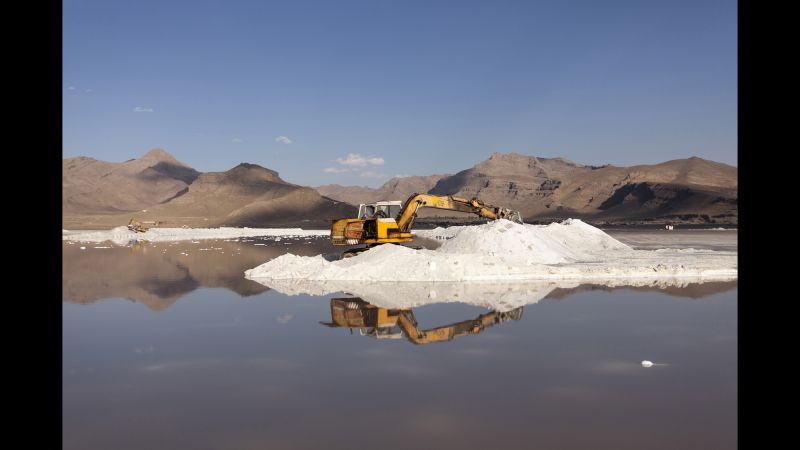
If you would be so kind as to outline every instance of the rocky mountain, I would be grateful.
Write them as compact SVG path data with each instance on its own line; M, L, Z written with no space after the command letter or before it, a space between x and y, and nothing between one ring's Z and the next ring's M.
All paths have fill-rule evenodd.
M153 149L138 159L134 159L121 163L106 162L87 157L79 157L64 159L62 163L62 179L63 209L64 213L109 213L140 210L156 204L165 202L182 192L198 177L199 172L185 165L161 149Z
M435 186L438 181L450 175L444 174L439 175L394 177L378 188L372 188L361 186L345 186L334 184L319 186L315 188L319 193L330 198L356 205L361 203L388 200L405 200L414 193L426 193Z
M225 172L200 173L179 162L162 150L154 150L139 159L119 164L105 162L83 157L66 159L63 164L64 208L64 228L106 227L124 225L132 215L143 221L162 222L164 226L243 226L258 227L305 224L318 226L327 225L330 218L350 216L357 210L350 205L324 197L312 188L295 185L282 180L276 172L254 164L243 163Z
M452 176L441 179L429 192L437 194L454 194L468 198L477 197L488 203L520 210L526 219L563 217L568 216L611 220L622 219L644 220L658 217L667 219L686 220L694 217L702 221L736 222L738 195L738 172L735 167L695 157L669 161L659 164L627 167L582 165L560 158L541 158L513 153L507 154L495 153L487 160Z
M186 218L203 219L209 226L259 226L293 224L304 222L327 223L329 218L344 217L355 213L355 208L350 205L324 197L313 189L288 183L281 179L276 172L254 164L243 163L225 172L211 172L200 175L189 187L186 193L175 198L169 202L149 209L142 217L163 218L181 217Z
M736 167L695 157L656 164L626 167L582 165L562 158L542 158L514 153L495 153L488 159L453 175L394 177L377 189L355 186L326 185L314 189L285 182L276 171L245 162L225 172L200 173L177 160L163 150L155 149L140 158L120 163L103 162L86 156L63 160L63 228L106 228L125 224L132 215L141 220L163 222L163 226L307 226L328 227L330 218L351 216L357 211L353 205L370 201L404 199L416 192L457 195L468 198L476 197L492 205L518 209L527 221L543 221L568 217L577 217L597 223L634 223L658 221L733 224L738 222L738 171ZM420 211L420 218L458 215L451 212L427 209Z

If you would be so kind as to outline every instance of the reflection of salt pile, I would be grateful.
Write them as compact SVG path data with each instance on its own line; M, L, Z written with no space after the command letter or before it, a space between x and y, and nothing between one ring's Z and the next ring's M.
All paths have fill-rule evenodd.
M295 279L327 281L338 280L387 281L455 281L593 279L689 277L715 279L729 279L737 274L736 253L700 250L684 251L665 249L657 251L634 250L598 229L576 219L548 225L523 225L504 220L499 220L484 225L457 227L442 231L425 232L426 237L449 237L438 250L416 250L398 245L384 244L349 259L330 262L321 256L303 257L287 254L247 271L246 278Z
M322 281L295 279L275 279L257 278L256 281L274 290L287 295L307 295L322 296L341 292L360 298L374 305L387 308L411 308L429 304L457 302L479 306L498 311L508 311L518 307L537 303L548 295L555 289L576 289L583 282L572 280L528 281L518 282L384 282L342 281ZM641 279L619 279L605 280L598 282L593 280L589 286L601 286L610 288L623 287L640 287L658 290L673 287L685 287L689 284L705 281L696 279L677 278Z
M82 231L74 231L62 230L62 240L85 242L98 242L111 241L119 245L126 245L129 241L144 240L152 242L163 242L204 239L225 239L246 237L269 236L300 237L321 236L330 234L328 230L305 230L298 228L269 228L265 229L253 228L235 228L231 227L211 228L152 228L144 233L133 232L124 225L110 230Z
M287 295L326 295L338 292L344 292L362 299L374 305L387 308L409 308L436 303L458 302L480 306L497 311L507 311L525 305L536 303L558 287L576 287L579 283L558 282L486 283L422 282L418 283L392 282L376 282L366 283L350 281L258 280L272 289Z

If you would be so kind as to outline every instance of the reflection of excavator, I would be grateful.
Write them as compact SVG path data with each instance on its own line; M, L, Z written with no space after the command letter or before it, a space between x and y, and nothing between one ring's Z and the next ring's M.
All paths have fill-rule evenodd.
M359 298L336 298L331 300L331 322L321 324L330 327L346 327L352 330L358 328L361 335L369 336L378 339L398 339L404 336L409 341L418 345L424 345L436 342L452 341L455 337L471 334L478 334L488 327L511 320L520 320L523 308L519 307L507 312L501 312L493 311L471 320L467 320L453 324L425 330L418 330L416 320L411 309L390 309L377 307Z
M470 200L449 195L441 196L429 194L413 194L405 203L403 208L399 210L399 202L379 202L375 204L361 205L358 218L348 218L338 219L333 222L331 229L331 241L333 245L353 245L364 244L371 245L387 243L399 243L412 241L411 229L417 216L417 210L424 207L470 213L489 219L499 219L503 218L522 223L521 214L517 211L488 205L475 198ZM395 216L394 211L399 211Z

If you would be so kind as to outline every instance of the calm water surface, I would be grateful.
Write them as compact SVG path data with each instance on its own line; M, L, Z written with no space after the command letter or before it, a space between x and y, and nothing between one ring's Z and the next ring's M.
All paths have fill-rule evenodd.
M737 446L737 282L701 284L669 289L579 287L552 291L548 297L514 310L497 312L459 303L435 304L409 309L383 309L342 293L322 297L282 295L243 277L243 271L286 252L307 255L332 252L325 239L283 240L256 239L149 244L122 248L108 244L64 243L63 314L63 448L70 449L217 449L394 448L725 449ZM643 368L641 360L652 360L656 366Z

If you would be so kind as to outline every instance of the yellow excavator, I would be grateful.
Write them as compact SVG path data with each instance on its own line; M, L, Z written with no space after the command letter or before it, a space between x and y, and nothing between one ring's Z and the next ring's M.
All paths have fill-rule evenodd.
M512 320L521 320L523 307L519 307L507 312L492 311L473 319L421 331L411 309L390 309L377 307L359 298L333 298L331 302L331 322L319 322L325 326L334 328L339 327L345 327L351 330L358 329L361 335L379 339L399 339L404 337L410 342L416 345L425 345L436 342L445 342L452 341L456 337L481 333L485 328Z
M139 233L143 233L148 232L149 228L139 221L134 218L131 218L127 226L128 230Z
M401 208L401 201L379 202L372 204L361 204L357 218L345 218L333 220L331 231L331 244L336 245L354 245L365 244L369 246L386 243L401 243L413 241L411 230L420 208L431 208L471 213L489 219L508 219L522 224L522 219L519 211L488 205L475 198L467 199L450 195L414 194L409 197ZM343 257L352 256L346 252Z

